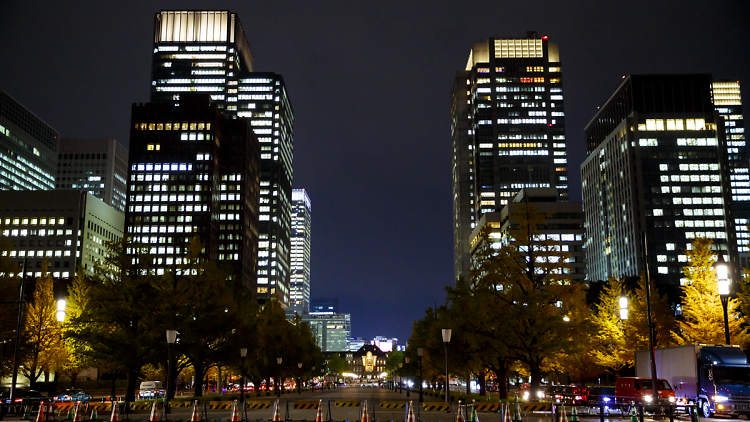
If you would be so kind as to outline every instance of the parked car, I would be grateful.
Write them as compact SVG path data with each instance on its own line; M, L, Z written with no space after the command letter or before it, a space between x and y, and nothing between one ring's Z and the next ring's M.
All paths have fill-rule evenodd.
M648 404L654 402L652 382L652 378L636 377L621 377L616 380L615 392L618 404L627 405L632 403L641 404L639 403ZM657 379L658 397L661 400L667 400L673 403L675 402L675 394L668 381L664 379Z
M589 390L587 397L583 404L590 406L597 406L602 405L606 406L615 405L616 400L615 391L615 387L604 386L606 387L594 387Z
M162 385L161 381L145 381L140 383L140 388L138 394L139 399L156 399L165 396L165 391Z
M588 392L584 387L576 386L565 386L559 385L548 388L546 395L547 399L556 403L565 404L578 404L587 400Z
M87 393L82 390L78 389L67 389L54 397L53 400L59 402L75 401L76 402L87 402L91 400L91 396Z
M2 397L2 401L8 404L33 405L37 405L41 403L49 403L50 401L48 397L44 396L36 390L22 389L15 389L14 399L12 403L10 401L10 396L9 391L6 391L1 394L0 395Z

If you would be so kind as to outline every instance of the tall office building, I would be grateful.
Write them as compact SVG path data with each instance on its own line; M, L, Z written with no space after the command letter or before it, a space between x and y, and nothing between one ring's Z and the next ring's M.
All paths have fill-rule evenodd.
M713 238L715 248L736 270L738 261L729 169L723 119L715 109L712 96L710 74L690 75L632 75L624 78L615 92L599 110L585 129L588 156L581 166L586 225L589 280L605 280L609 277L637 276L644 271L644 252L641 238L645 232L650 275L674 294L683 279L682 268L687 262L685 251L696 237Z
M301 314L307 314L310 310L310 288L311 248L311 201L305 189L294 189L292 193L292 228L291 251L291 281L290 306L286 311Z
M128 156L128 150L113 138L107 139L61 139L59 143L56 189L82 189L101 199L107 204L124 213L126 200L125 199Z
M184 96L179 105L165 104L133 105L132 112L126 217L126 233L139 243L148 245L156 260L153 265L159 275L181 263L191 239L197 235L205 246L206 256L230 267L248 289L256 291L256 263L258 236L259 148L248 119L229 119L222 117L216 104L212 103L207 95L195 94Z
M271 72L253 72L253 56L238 16L228 11L162 11L156 14L153 51L151 102L179 104L184 93L197 92L209 94L224 115L232 118L247 117L261 145L261 160L258 267L257 272L257 299L262 302L276 295L284 307L289 305L291 209L293 149L293 114L282 76Z
M562 72L558 46L530 31L525 39L491 38L486 42L474 45L470 52L466 69L456 73L452 91L453 195L454 265L456 278L467 277L470 266L470 235L483 213L500 211L522 188L556 188L562 199L567 199L568 192L566 144L564 118Z
M349 346L351 331L351 321L350 314L316 315L311 314L307 315L302 315L302 321L309 323L314 337L316 338L316 342L323 352L341 351L345 351L349 350Z
M739 258L743 268L750 268L750 232L748 232L748 223L750 223L750 164L747 144L745 138L740 86L739 82L720 81L712 83L715 108L724 119L725 136L727 143L727 151L735 215L735 223Z
M51 190L42 192L36 191L0 192L0 221L3 225L3 235L15 243L9 257L20 266L25 259L27 263L26 273L27 277L38 277L42 275L43 264L46 259L49 271L55 279L69 279L73 277L79 265L85 270L90 270L95 262L105 258L105 242L120 240L123 235L124 217L122 213L87 192L76 190Z
M57 162L58 136L57 132L5 92L0 92L0 190L50 190L55 188L55 178Z

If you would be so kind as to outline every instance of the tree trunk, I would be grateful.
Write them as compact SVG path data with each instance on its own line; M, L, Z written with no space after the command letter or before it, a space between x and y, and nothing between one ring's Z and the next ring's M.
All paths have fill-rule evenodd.
M532 359L529 366L530 368L531 381L530 386L530 399L533 401L538 401L539 397L537 396L537 392L539 391L541 383L541 359Z
M500 367L498 372L495 372L498 382L499 399L508 399L508 375L510 366L507 360L502 360L500 363Z
M137 379L138 371L137 369L127 369L127 381L126 396L125 400L128 402L132 402L135 401L135 392Z
M116 376L113 372L111 382L111 393L112 401L114 401L116 396Z
M481 396L485 396L487 395L486 388L486 378L487 372L486 370L482 370L480 375L478 377L479 391L479 395Z
M195 381L194 388L194 396L198 397L202 397L203 393L203 384L204 370L203 366L201 362L197 362L193 364L194 370L194 377Z
M471 389L470 385L471 379L471 371L467 372L466 385L466 394L469 395L471 394Z

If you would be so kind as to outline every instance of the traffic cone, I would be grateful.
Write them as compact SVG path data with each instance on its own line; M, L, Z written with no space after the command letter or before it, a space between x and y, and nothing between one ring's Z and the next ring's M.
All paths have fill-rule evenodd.
M470 418L470 422L479 422L478 415L476 410L474 406L472 404L472 409Z
M39 413L38 414L36 420L36 422L45 422L46 420L45 407L45 403L40 403Z
M278 398L275 402L273 419L271 420L274 422L280 422L282 421L280 413L280 409L279 400Z
M97 408L92 406L92 409L90 415L90 420L96 420L100 419L98 417Z
M66 419L72 421L74 418L74 412L73 407L72 405L68 412Z
M315 422L324 422L324 419L322 405L322 400L319 400L319 405L317 409L317 412Z
M200 417L198 409L198 400L195 400L194 403L191 416L191 422L200 422Z
M518 396L516 394L515 401L515 407L513 417L513 421L516 422L522 422L520 406L520 404L518 400Z
M361 421L359 422L370 422L369 414L368 410L367 401L366 399L364 402L364 405L362 410ZM316 422L320 422L318 421L316 420Z
M636 412L635 406L632 406L630 421L631 422L639 422Z
M156 401L156 399L153 403L149 421L152 422L156 422L160 421L160 417L159 412Z
M77 402L75 406L75 411L74 415L73 422L80 422L82 421L82 417L81 413L82 411L80 402Z
M503 422L512 422L512 421L508 404L505 404L504 407L504 413Z
M31 419L30 410L30 406L24 406L24 411L23 415L21 419L24 420L29 420Z
M110 418L110 422L119 422L119 403L117 402L112 402L112 409Z
M575 406L573 406L571 411L571 415L570 422L579 422L579 419L577 415L577 410Z
M699 416L698 415L698 411L697 406L696 408L692 410L691 422L700 422Z
M561 422L568 422L568 420L567 415L565 410L565 406L561 406L562 408L561 418Z
M459 404L458 407L458 411L457 415L456 422L466 422L464 415L463 409L463 405Z
M237 406L237 400L234 400L233 403L232 413L231 418L231 422L239 422L240 420L240 418Z
M407 422L415 422L415 416L413 410L413 402L411 401L409 401L408 406Z

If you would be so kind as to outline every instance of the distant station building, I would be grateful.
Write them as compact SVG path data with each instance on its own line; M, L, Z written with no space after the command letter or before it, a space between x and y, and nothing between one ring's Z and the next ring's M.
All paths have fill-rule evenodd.
M376 382L383 377L386 371L385 367L388 354L382 351L375 345L365 344L356 351L344 352L338 354L346 360L350 367L352 373L359 382Z

